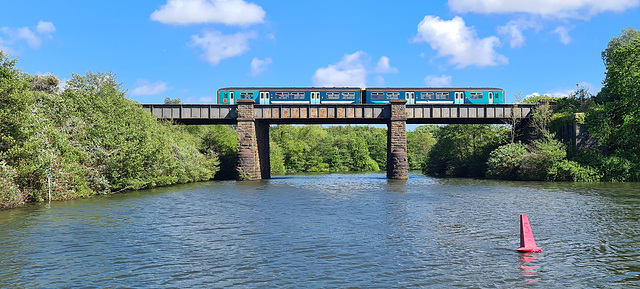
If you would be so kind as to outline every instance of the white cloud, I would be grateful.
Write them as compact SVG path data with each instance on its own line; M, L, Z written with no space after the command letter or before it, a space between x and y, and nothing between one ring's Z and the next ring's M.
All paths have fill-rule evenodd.
M254 57L251 62L251 70L249 74L251 76L257 76L268 69L268 66L273 62L271 58L266 58L263 60L257 59L259 58Z
M390 66L390 60L387 56L382 56L377 63L377 65L375 69L375 72L380 73L398 73L398 69Z
M54 32L55 32L56 29L52 22L48 22L40 20L36 28L37 32L41 34L50 34Z
M52 22L47 22L40 20L36 28L37 33L28 27L10 28L12 27L0 27L0 44L5 52L11 52L15 51L11 46L22 41L26 41L29 46L33 49L39 49L42 43L41 37L44 36L51 38L51 33L55 32L55 27Z
M366 87L366 82L367 70L364 64L368 61L368 57L366 53L362 51L358 51L352 54L345 55L340 62L324 67L317 69L312 79L315 86L335 87L344 86L351 86Z
M239 56L249 50L249 39L257 37L256 33L252 32L248 33L239 32L233 35L225 35L216 30L210 29L203 31L202 36L198 35L193 35L192 38L191 45L202 48L204 51L202 58L215 66L223 59Z
M151 14L151 20L158 21L162 23L184 25L200 23L219 23L229 25L246 26L264 22L265 12L260 5L252 3L248 3L243 0L168 0L167 3Z
M142 96L157 95L169 90L167 83L161 81L157 81L153 83L147 80L141 79L136 81L134 89L130 91L132 95L140 95Z
M559 26L552 32L559 35L558 36L560 37L560 42L561 42L566 45L568 45L572 40L572 39L569 35L569 28L563 26Z
M424 82L426 86L431 87L446 87L451 86L452 81L452 77L447 75L443 75L439 76L435 75L429 75L425 77Z
M524 13L559 18L588 19L595 15L605 12L622 12L639 6L640 0L567 0L563 1L553 0L449 0L448 4L451 10L455 12L465 13L469 12L486 14L501 13Z
M459 69L471 65L482 66L494 66L508 63L508 58L496 52L495 47L499 46L500 41L497 37L493 36L481 39L477 35L476 31L471 27L467 27L463 19L457 16L450 20L441 20L440 17L427 15L418 25L418 34L411 40L417 43L424 42L428 43L437 53L439 57L450 56L449 62L456 65Z
M367 53L360 51L354 53L345 55L338 63L317 69L312 79L314 85L319 86L331 87L336 86L349 86L366 87L366 79L369 74L375 73L379 74L390 73L397 73L398 69L390 66L390 59L385 56L381 57L374 68L371 68L370 63L371 60ZM384 78L378 75L375 79L378 84L384 84Z
M576 84L576 86L572 88L559 88L553 89L541 95L546 95L551 97L564 98L568 97L572 94L575 93L578 88L583 88L587 89L591 93L596 94L600 89L600 87L597 87L592 84L588 82L581 82ZM533 93L526 95L526 98L534 97L536 96L540 96L541 94L537 92L533 92Z
M522 18L517 20L512 20L504 26L497 26L498 33L502 35L509 40L511 48L516 48L524 46L525 38L522 31L533 28L538 30L542 27L533 20L527 20Z

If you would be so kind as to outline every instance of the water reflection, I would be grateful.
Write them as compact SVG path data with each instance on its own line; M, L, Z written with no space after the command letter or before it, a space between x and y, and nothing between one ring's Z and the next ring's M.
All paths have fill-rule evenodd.
M527 277L537 277L537 273L538 269L542 266L535 266L535 262L534 264L529 264L536 260L537 257L534 255L539 253L528 252L526 253L519 253L520 255L520 267L523 271L524 276Z

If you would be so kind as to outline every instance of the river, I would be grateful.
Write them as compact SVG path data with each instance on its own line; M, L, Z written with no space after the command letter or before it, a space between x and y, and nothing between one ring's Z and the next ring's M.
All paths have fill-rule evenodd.
M84 287L113 288L125 287L198 288L240 287L245 288L387 288L410 287L445 288L451 287L476 288L626 288L640 285L640 186L636 184L613 184L533 183L467 179L436 179L413 173L408 181L387 180L382 173L361 174L328 174L285 176L254 182L223 181L192 184L47 204L35 204L16 209L0 211L0 288ZM519 214L527 214L541 253L519 253Z

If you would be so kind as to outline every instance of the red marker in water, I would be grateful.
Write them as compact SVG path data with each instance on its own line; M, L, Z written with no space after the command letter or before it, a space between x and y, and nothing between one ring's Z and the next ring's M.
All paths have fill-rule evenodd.
M520 248L517 249L518 252L539 252L543 250L536 245L534 238L528 218L527 214L521 214L520 217Z

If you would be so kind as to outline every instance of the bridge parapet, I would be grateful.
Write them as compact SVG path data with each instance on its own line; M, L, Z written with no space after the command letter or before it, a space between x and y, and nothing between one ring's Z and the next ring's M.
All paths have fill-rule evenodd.
M299 104L290 104L288 105L254 105L254 116L256 121L278 124L385 124L391 119L391 105L381 104L307 105ZM528 104L487 104L483 105L473 104L413 104L405 106L407 114L407 122L414 124L448 124L455 123L478 124L500 124L505 123L505 119L530 117L536 105ZM142 107L159 119L171 119L177 122L188 124L235 124L238 118L237 105L197 104L166 105L152 104L146 104Z

